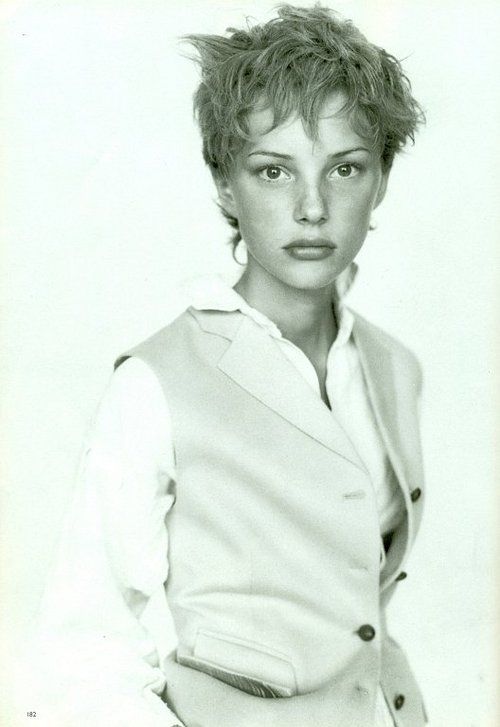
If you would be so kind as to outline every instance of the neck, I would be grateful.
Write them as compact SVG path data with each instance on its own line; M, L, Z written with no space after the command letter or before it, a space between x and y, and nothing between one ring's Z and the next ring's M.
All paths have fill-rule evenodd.
M274 278L270 286L248 274L248 267L236 284L234 288L247 302L251 306L258 310L277 325L283 336L294 343L308 354L318 356L329 350L337 334L337 326L333 306L333 291L331 285L318 289L300 289L289 286L283 283L277 284Z

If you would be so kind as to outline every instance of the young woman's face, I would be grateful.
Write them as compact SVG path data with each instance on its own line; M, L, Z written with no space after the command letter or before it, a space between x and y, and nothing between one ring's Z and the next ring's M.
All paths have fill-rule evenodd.
M344 101L340 94L335 94L325 103L319 123L317 140L313 141L306 135L301 119L291 119L268 133L273 114L269 109L253 112L249 118L250 139L238 154L229 178L216 182L221 204L233 216L238 219L240 231L248 250L247 276L260 276L300 289L315 289L331 284L353 259L361 247L368 231L371 212L383 198L388 177L381 170L380 152L353 131L344 115L337 115Z

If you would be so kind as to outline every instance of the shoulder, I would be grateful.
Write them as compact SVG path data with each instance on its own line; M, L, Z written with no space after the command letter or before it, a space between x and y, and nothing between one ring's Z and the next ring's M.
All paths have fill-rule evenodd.
M164 418L165 403L161 387L155 372L145 361L137 357L124 357L120 366L116 366L109 379L100 401L98 409L98 419L107 422L121 422L121 426L126 422L140 422L153 421L157 423Z
M153 370L144 362L136 358L130 358L112 372L89 422L85 437L86 467L99 468L121 476L124 461L135 462L137 472L144 469L143 464L146 459L143 455L146 451L150 453L152 463L156 463L168 446L170 427L169 409L158 380Z
M422 379L422 369L419 360L413 351L402 342L377 325L368 320L354 310L350 310L354 318L354 324L353 329L355 333L355 337L362 340L364 344L373 348L379 348L389 353L396 366L404 371L407 377L414 379L420 384Z
M173 371L177 374L190 362L206 357L210 360L217 360L235 337L244 317L239 311L230 311L214 309L198 309L189 307L172 321L141 342L119 356L115 362L115 369L130 357L138 357L145 361L157 371Z
M157 390L157 380L151 368L145 361L138 357L124 355L119 358L108 384L107 392L115 399L121 399L131 392L139 398L144 398L140 395L145 395Z
M194 319L191 313L191 309L187 309L167 324L153 333L118 356L114 364L115 370L122 367L122 364L132 358L136 359L149 360L159 351L171 350L177 343L185 338L187 330L195 324Z

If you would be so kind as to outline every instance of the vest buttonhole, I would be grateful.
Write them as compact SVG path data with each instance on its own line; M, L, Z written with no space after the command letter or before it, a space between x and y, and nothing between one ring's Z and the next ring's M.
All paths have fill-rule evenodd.
M343 493L343 498L348 500L355 499L363 499L367 496L365 491L360 489L361 490L356 490L349 492Z

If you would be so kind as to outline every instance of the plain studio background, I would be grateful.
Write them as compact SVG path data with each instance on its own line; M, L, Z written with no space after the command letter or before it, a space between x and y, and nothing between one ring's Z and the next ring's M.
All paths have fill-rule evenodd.
M245 13L265 21L274 2L197 1L187 3L71 0L56 2L3 2L3 129L4 151L3 280L2 404L6 425L2 450L7 485L3 488L3 536L5 632L15 654L20 649L18 636L29 634L72 491L83 439L117 355L166 323L183 308L174 288L181 281L200 273L233 270L227 229L214 204L210 175L201 160L199 134L191 118L191 98L197 82L197 69L181 55L177 37L186 32L223 32L227 26L242 24ZM495 3L345 0L333 6L354 20L371 40L403 59L417 97L427 110L428 124L406 154L396 160L385 201L376 213L376 226L358 259L361 270L350 304L414 348L424 367L423 433L427 478L427 501L423 527L389 614L393 634L403 642L422 687L433 727L496 725L495 601L498 544L493 530L498 503L494 485L494 318L499 259L494 245L499 223L497 51L499 8ZM28 702L12 707L8 725L25 724L27 711L38 707ZM149 615L162 643L161 599Z

